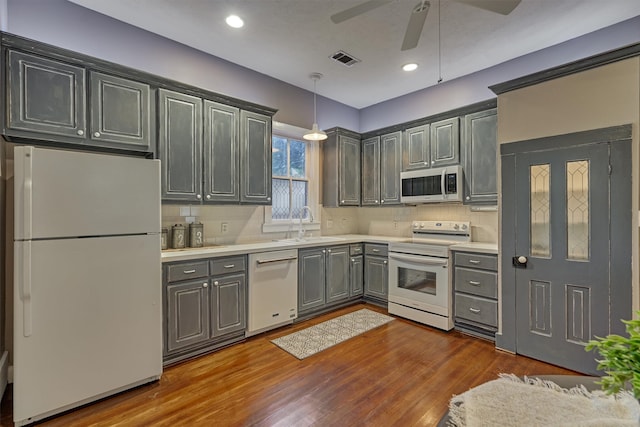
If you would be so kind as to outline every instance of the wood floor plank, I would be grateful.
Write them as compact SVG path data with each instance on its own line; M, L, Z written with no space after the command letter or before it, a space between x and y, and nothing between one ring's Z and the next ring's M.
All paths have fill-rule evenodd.
M158 382L128 391L42 422L41 426L177 426L181 425L252 426L434 426L446 411L450 398L486 381L497 378L499 373L513 373L517 375L576 374L571 371L524 357L496 350L493 343L452 331L445 332L399 318L300 361L273 344L270 340L355 310L366 308L387 314L386 310L370 305L357 304L320 317L256 336L236 345L167 368ZM0 426L12 426L11 391L9 387L2 402Z

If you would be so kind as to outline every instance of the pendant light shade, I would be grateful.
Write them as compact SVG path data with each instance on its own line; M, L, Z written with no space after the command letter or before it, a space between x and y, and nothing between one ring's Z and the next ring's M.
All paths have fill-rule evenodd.
M316 81L322 78L322 74L318 73L313 73L309 76L314 82L314 122L310 131L306 132L303 136L304 139L312 141L319 141L327 139L327 134L323 131L319 129L317 122L316 96Z

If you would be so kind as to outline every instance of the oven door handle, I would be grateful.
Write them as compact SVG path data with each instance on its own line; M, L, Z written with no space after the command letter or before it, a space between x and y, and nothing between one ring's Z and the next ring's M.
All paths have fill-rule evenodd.
M441 192L443 197L447 196L446 195L445 186L445 181L446 169L443 169L441 175Z
M388 253L389 258L401 261L414 262L419 263L423 265L437 265L446 266L448 263L448 259L443 259L425 256L419 256L406 254L396 253Z

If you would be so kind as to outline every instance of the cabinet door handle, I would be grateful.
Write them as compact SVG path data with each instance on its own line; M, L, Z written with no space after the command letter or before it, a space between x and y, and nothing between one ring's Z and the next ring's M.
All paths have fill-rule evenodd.
M101 136L100 132L94 132L94 137L98 138L99 137Z
M372 252L376 253L381 251L378 249L374 249L376 248L372 249Z
M352 260L350 261L355 262L355 259L353 258L350 259Z
M206 197L209 201L210 200L212 196L208 194Z
M208 287L208 283L206 282L204 283L203 284L203 288L207 288Z
M80 129L78 130L77 131L77 135L82 136L84 135L84 130Z
M382 262L384 263L382 264L387 265L388 261L387 262L386 260Z
M477 281L469 280L468 283L475 286L479 286L481 283Z
M327 252L330 253L331 253L331 249L328 249Z
M481 310L476 308L471 307L470 306L469 311L475 314L477 314L481 312Z
M199 201L202 197L200 194L197 194L196 197Z
M477 260L470 259L469 262L469 263L474 264L480 264L481 261Z
M194 269L190 270L185 270L184 269L183 274L191 274L196 272L196 270Z
M229 265L224 265L225 270L226 269L233 268L235 267L235 264L227 264Z
M219 283L218 281L214 281L213 283L216 287L217 285L218 287Z

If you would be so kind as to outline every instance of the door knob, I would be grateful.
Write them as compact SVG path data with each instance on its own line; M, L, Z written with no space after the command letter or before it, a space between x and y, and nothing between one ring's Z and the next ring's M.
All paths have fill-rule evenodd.
M512 259L512 263L514 267L521 268L526 268L528 260L526 256L514 256Z

